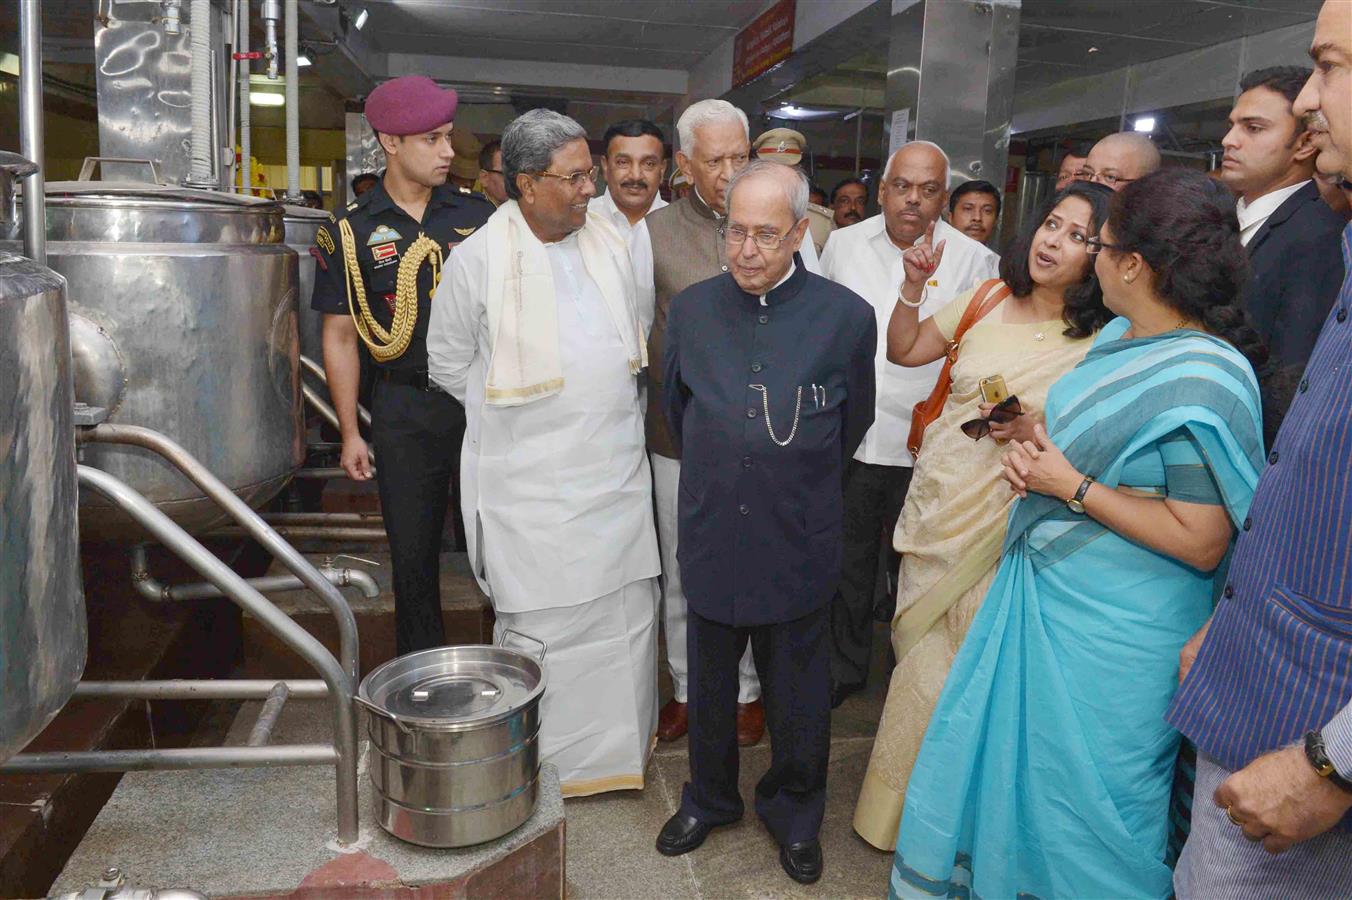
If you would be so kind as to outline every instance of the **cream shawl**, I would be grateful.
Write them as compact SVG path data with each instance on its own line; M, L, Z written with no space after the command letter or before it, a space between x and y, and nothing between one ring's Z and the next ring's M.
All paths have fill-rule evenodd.
M485 403L494 406L518 406L559 393L565 387L559 352L557 301L551 264L544 244L532 232L515 200L508 200L496 210L485 226L490 246L501 249L490 255L486 309L491 345ZM626 350L630 371L636 374L649 364L637 312L634 276L626 245L616 229L599 214L589 212L584 227L577 232L579 250L587 272L597 285Z

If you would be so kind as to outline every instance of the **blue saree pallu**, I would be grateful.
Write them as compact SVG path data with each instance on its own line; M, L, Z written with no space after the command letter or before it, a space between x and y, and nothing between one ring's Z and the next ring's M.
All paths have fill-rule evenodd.
M1208 619L1225 565L1208 574L1119 536L1055 498L1032 494L1012 507L1002 559L994 583L952 667L910 781L890 884L891 897L1162 898L1171 894L1171 872L1166 863L1170 793L1180 736L1162 718L1177 686L1179 650ZM1046 413L1050 437L1075 467L1110 487L1122 485L1162 495L1192 481L1206 484L1236 526L1244 519L1258 478L1263 452L1258 386L1248 363L1230 344L1197 331L1178 331L1131 341L1120 340L1129 323L1118 318L1104 328L1086 358L1051 389Z

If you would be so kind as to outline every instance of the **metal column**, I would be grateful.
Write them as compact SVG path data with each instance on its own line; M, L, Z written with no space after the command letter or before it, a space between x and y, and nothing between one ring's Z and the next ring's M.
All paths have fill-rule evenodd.
M41 0L20 0L19 15L20 41L20 154L38 166L37 171L28 177L23 189L24 208L23 225L23 253L41 265L46 265L45 170L42 97L41 36Z
M909 117L908 140L928 140L942 147L951 159L953 182L983 178L1003 188L1007 164L1021 0L892 0L886 100L888 113L904 112Z

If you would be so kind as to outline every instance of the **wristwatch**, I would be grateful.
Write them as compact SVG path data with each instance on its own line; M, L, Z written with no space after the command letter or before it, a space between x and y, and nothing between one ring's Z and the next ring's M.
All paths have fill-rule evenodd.
M1327 755L1324 739L1319 731L1310 731L1305 736L1305 755L1317 774L1345 792L1352 793L1352 782L1339 773Z
M1085 514L1085 509L1083 501L1091 484L1095 483L1095 479L1091 476L1086 476L1080 485L1074 496L1066 501L1067 506L1071 512L1081 515Z

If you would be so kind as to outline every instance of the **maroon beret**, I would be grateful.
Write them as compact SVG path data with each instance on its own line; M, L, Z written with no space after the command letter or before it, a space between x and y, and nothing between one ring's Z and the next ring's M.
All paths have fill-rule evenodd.
M376 132L393 135L411 135L428 133L453 121L459 98L453 89L443 89L427 76L402 76L383 83L370 93L366 100L364 113L369 123Z

